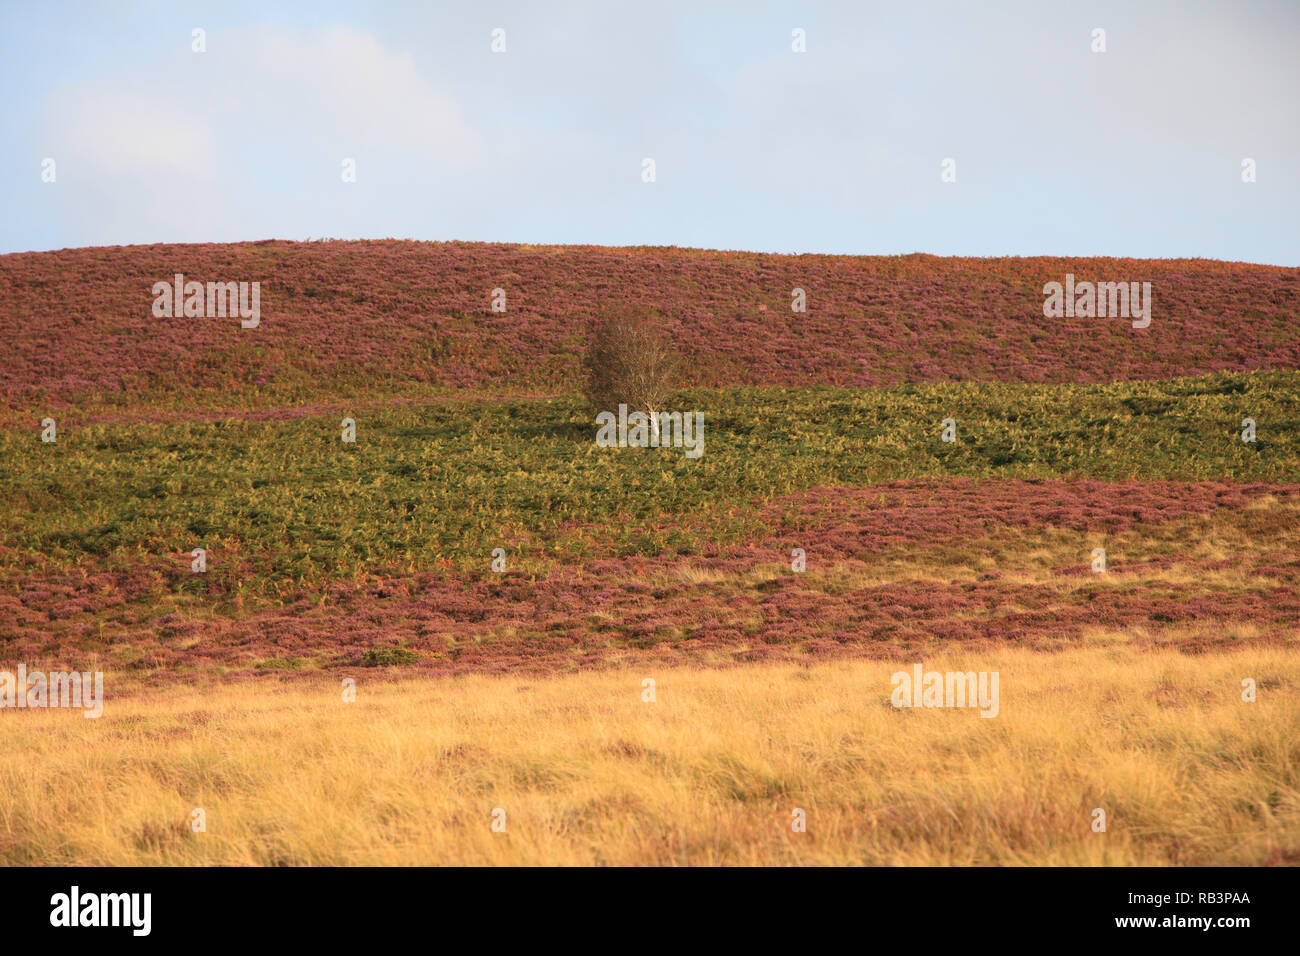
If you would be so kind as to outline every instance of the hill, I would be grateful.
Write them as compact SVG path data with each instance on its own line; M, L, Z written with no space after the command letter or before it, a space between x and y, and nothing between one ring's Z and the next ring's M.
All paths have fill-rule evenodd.
M433 671L584 668L632 654L712 661L841 653L883 655L931 642L1052 644L1085 639L1095 628L1192 647L1295 636L1300 618L1295 439L1300 415L1300 270L1205 261L788 256L668 249L324 241L92 249L0 256L0 331L6 343L0 389L0 659L74 663L83 652L153 675L413 665ZM601 449L573 379L587 324L604 305L652 305L667 314L692 370L673 402L707 420L707 452L696 460L675 449ZM1151 281L1154 305L1149 328L1122 318L1044 318L1043 286L1070 274L1080 281ZM243 329L238 317L155 317L153 286L179 273L192 282L259 282L260 324ZM42 443L38 421L55 416L58 442ZM791 290L805 290L808 312L790 312ZM1089 571L1095 548L1108 552L1106 574ZM341 440L341 416L355 419L356 442ZM1257 441L1241 441L1243 418L1258 422ZM939 422L952 417L959 437L943 442ZM193 572L193 548L207 552L207 570ZM505 312L492 310L493 289L505 290ZM792 567L795 548L806 552L806 573Z
M692 385L876 386L956 380L1043 383L1092 383L1300 367L1300 269L1198 260L792 256L663 248L557 247L384 240L104 247L0 256L0 339L5 343L0 398L11 419L65 407L142 411L154 408L281 408L350 399L454 393L569 394L583 333L595 312L607 303L645 304L663 309L692 365ZM1044 285L1069 273L1081 281L1152 282L1153 322L1142 330L1123 318L1044 318ZM178 273L198 282L259 282L261 324L248 330L231 318L155 318L151 288ZM807 313L790 311L794 289L805 290ZM505 313L492 311L493 289L505 291Z

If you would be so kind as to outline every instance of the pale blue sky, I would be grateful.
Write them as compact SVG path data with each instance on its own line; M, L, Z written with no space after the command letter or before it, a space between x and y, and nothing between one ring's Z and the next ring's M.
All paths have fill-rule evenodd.
M1300 266L1300 2L1062 2L592 3L18 3L0 0L0 78L6 94L0 133L0 252L100 245L322 237L669 245L800 253L1189 256ZM791 52L791 30L806 30L807 53ZM191 52L191 30L205 29L207 53ZM955 159L957 182L941 183L941 161ZM357 183L343 183L343 158L356 158ZM504 28L507 52L491 53L491 31ZM1241 182L1241 162L1256 161L1257 183ZM41 182L42 160L55 159L56 182ZM1096 27L1106 30L1106 53L1090 50ZM645 157L655 159L657 182L640 179Z

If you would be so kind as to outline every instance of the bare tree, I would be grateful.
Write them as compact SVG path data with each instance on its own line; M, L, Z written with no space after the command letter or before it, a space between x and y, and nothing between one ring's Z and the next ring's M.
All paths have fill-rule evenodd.
M659 437L659 413L681 370L681 360L661 317L651 310L627 308L603 312L596 320L582 362L584 391L588 399L601 411L616 411L619 403L647 414L657 444Z

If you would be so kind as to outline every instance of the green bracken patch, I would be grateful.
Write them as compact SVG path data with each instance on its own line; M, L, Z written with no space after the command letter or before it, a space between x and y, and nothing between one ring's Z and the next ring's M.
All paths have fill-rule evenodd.
M765 387L684 391L672 396L669 408L704 412L704 455L688 459L682 449L598 448L593 414L577 399L441 402L356 412L356 444L343 444L338 417L83 426L61 425L57 444L42 444L36 428L0 430L0 585L39 566L45 574L143 566L162 593L202 592L280 599L338 582L355 584L377 574L406 574L448 568L486 571L494 548L506 550L509 573L531 573L535 562L584 564L595 556L704 553L755 533L762 502L817 487L860 486L917 477L1293 482L1300 473L1300 372L1255 372L1166 381L1090 385L930 384L878 389ZM190 550L208 550L208 573L201 578L190 573ZM1258 443L1239 440L1244 416L1257 421ZM956 420L957 442L939 440L944 418Z
M360 662L361 666L368 667L403 666L416 663L419 659L420 655L408 649L399 647L369 649L363 654Z

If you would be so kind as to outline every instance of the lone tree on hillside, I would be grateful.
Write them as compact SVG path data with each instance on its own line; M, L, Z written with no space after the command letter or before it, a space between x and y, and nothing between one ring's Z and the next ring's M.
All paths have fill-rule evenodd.
M609 310L598 316L582 359L584 393L599 411L616 411L620 404L646 413L657 444L659 433L658 414L681 372L682 363L660 315L649 309Z

